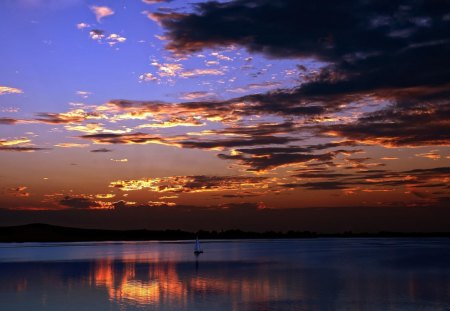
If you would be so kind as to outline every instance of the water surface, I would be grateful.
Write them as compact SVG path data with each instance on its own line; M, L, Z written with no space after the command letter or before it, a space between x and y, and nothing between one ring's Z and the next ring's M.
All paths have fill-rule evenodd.
M370 238L344 239L313 239L283 240L202 241L205 252L198 257L193 255L193 242L115 242L93 243L22 243L0 244L0 310L96 310L240 310L247 311L280 310L450 310L450 239L382 239Z

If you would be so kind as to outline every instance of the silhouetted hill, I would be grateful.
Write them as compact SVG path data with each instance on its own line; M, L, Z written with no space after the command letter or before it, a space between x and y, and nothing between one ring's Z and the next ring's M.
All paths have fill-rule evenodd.
M80 241L118 241L122 240L126 241L135 240L162 240L189 239L194 237L194 234L177 230L153 231L145 230L129 230L125 231L117 230L87 229L64 227L38 223L19 226L0 227L0 242L57 242Z
M203 239L253 239L276 238L306 238L329 237L450 237L450 232L424 233L383 232L375 233L356 233L348 232L332 234L323 234L306 231L270 232L249 232L238 230L216 231L199 231L195 233L178 230L171 230L155 231L143 229L141 230L117 230L87 229L66 227L38 223L18 226L0 227L0 242L64 242L87 241L132 241L155 240L176 240L193 239L197 236Z

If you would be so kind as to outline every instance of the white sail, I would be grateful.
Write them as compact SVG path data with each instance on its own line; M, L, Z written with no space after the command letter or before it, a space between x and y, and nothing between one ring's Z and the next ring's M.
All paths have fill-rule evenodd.
M204 251L201 248L200 243L197 237L196 239L194 251L194 253L201 253Z

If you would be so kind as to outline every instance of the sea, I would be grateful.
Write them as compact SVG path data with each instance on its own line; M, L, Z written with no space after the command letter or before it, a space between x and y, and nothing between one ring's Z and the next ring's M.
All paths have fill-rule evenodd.
M313 238L309 239L226 240L199 240L204 252L198 256L194 255L194 241L102 242L52 243L0 243L0 311L81 310L105 311L148 310L197 310L201 311L228 310L256 311L313 310L450 310L450 238Z

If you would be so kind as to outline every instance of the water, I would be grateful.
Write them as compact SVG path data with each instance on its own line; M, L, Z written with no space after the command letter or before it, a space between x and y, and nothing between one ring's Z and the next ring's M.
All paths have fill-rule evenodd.
M193 242L45 243L0 244L0 310L77 310L121 310L241 310L246 311L283 310L450 310L450 239L361 239L327 239L235 241L201 241L205 252L197 258L193 253Z

